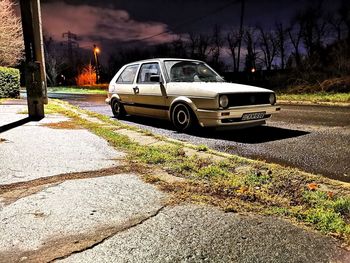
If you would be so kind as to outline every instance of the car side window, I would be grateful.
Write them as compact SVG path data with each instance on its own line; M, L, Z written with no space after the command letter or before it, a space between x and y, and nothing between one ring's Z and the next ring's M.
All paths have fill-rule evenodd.
M116 83L125 84L129 84L133 83L138 67L138 65L133 65L126 67L120 75L117 80Z
M143 64L140 69L137 81L137 83L141 84L144 83L152 83L150 79L150 77L154 75L159 75L160 77L161 73L160 71L159 64L157 63L145 63L147 64Z

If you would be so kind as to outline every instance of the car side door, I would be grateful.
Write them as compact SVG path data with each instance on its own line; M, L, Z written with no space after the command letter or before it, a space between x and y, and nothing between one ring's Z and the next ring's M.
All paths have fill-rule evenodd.
M124 69L118 77L115 84L115 89L120 99L120 101L124 106L125 109L127 113L131 114L134 112L134 108L132 107L133 101L133 96L135 95L134 90L135 80L136 76L139 66L139 64L132 64L134 65L129 65L124 68Z
M133 102L135 114L146 116L156 117L161 118L166 118L167 116L168 107L165 106L165 101L166 97L164 85L161 83L163 79L161 70L158 62L148 62L142 64L138 73L136 84L134 88L134 93Z

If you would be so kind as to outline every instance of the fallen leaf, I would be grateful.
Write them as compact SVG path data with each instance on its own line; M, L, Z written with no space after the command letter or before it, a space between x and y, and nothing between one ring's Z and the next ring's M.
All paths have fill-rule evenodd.
M327 194L328 198L332 199L334 196L334 192L330 191L328 191Z
M248 187L242 186L236 191L239 193L245 193L248 189Z
M316 183L311 183L307 185L307 188L311 191L316 190L318 188L318 184Z

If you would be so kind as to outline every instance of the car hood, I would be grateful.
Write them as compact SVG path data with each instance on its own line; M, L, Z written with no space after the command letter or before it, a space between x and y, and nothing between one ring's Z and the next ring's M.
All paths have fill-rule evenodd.
M192 83L184 82L171 82L167 84L167 91L168 95L176 95L193 96L214 97L219 94L245 93L266 92L273 92L272 90L246 85L233 83L221 82L190 82Z

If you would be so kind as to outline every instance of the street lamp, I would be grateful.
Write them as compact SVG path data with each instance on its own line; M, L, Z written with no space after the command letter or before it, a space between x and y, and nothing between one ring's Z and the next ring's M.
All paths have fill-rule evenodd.
M100 79L99 64L98 55L100 52L99 46L98 48L94 43L93 48L94 56L95 60L96 74L96 84L98 84Z

